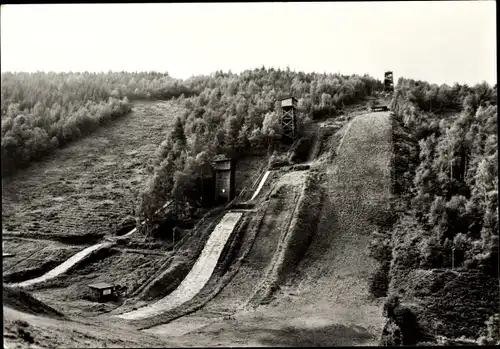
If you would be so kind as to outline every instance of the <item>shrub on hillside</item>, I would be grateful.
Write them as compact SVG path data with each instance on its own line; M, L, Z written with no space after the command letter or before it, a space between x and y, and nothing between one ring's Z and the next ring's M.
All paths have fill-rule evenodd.
M372 223L376 225L382 230L390 230L397 221L398 219L398 215L392 208L390 209L378 211L372 215L369 219Z
M415 345L420 342L428 340L417 319L415 312L410 308L401 304L400 296L394 295L390 295L384 304L383 311L384 316L388 318L382 337L381 344L386 346L403 345Z
M301 137L290 149L289 152L289 161L292 163L296 163L306 161L309 154L310 149L311 145L311 141L310 139L305 137Z
M378 298L381 297L386 297L388 292L389 286L389 277L390 263L380 263L375 272L370 276L369 283L369 288L370 292L373 296Z
M22 320L15 320L14 323L16 325L17 329L17 333L20 338L29 343L32 344L34 343L34 338L30 331L30 327L28 323L26 321Z
M479 337L478 342L482 345L500 345L500 314L496 313L491 316L486 320L485 324L487 328L481 332L484 333Z
M287 154L286 153L282 154L278 154L279 153L273 153L269 159L269 168L273 169L285 166L291 165L290 161Z
M372 295L376 297L385 297L388 291L390 279L389 273L392 256L392 248L390 240L390 235L386 233L381 233L377 232L372 233L372 239L370 245L370 251L369 255L377 261L378 265L376 271L369 277L369 288Z

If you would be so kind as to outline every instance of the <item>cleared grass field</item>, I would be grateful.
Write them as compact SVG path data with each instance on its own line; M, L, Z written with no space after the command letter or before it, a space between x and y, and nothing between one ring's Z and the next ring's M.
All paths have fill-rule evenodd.
M282 310L281 316L292 316L301 312L310 314L311 322L317 317L328 326L339 324L354 324L372 336L365 337L366 343L374 343L384 324L380 300L372 301L368 289L368 280L376 265L369 255L370 233L376 229L373 219L379 213L387 209L391 195L391 177L392 137L389 113L370 113L356 116L347 127L338 145L332 143L329 151L331 158L335 152L335 157L324 163L324 190L327 195L319 220L318 229L312 242L302 261L298 266L294 280L282 289L281 295L273 305L266 308L274 313L277 309ZM363 340L357 341L360 345Z
M137 204L138 194L146 177L145 167L180 111L175 102L142 102L135 104L132 112L101 128L87 137L57 151L48 158L29 167L13 177L2 180L2 225L4 231L14 231L22 234L31 232L64 235L82 235L88 233L114 233L120 222L127 214L132 214Z

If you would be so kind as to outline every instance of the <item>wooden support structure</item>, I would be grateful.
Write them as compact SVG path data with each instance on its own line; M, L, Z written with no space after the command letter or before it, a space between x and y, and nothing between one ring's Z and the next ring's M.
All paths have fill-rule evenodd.
M295 140L296 134L296 129L297 99L292 96L281 99L281 106L282 112L281 121L283 132L283 140L287 143L291 143Z
M230 202L235 196L235 168L233 160L223 155L219 155L214 159L213 164L215 171L215 201L225 201Z

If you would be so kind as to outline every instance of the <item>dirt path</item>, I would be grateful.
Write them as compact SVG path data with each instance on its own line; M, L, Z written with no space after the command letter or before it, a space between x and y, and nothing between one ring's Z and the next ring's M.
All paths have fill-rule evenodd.
M9 286L14 287L24 287L43 282L56 277L64 273L91 253L97 250L111 245L111 243L100 243L91 246L77 253L63 263L59 265L45 274L40 277L9 285Z
M203 288L210 278L227 241L238 221L239 221L243 213L231 212L225 214L221 221L215 228L211 234L200 256L189 273L179 286L171 294L148 306L117 316L126 319L139 319L153 316L172 309L190 300Z

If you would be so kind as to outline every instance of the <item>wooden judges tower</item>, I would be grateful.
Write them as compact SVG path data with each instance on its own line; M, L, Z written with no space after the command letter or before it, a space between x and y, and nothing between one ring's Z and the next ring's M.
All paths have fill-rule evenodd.
M288 143L292 143L295 139L296 133L296 125L297 103L297 99L292 96L281 99L281 106L282 112L281 121L283 132L283 140Z
M214 158L213 164L215 171L215 202L224 201L230 202L235 196L235 169L234 164L232 159L227 157L223 155L219 155Z
M393 72L391 71L387 71L384 75L384 92L393 92L394 90Z

